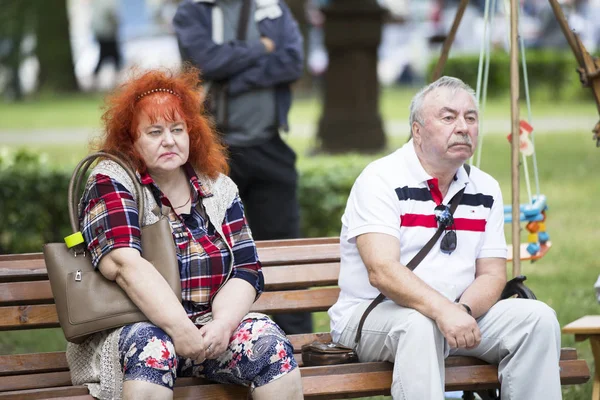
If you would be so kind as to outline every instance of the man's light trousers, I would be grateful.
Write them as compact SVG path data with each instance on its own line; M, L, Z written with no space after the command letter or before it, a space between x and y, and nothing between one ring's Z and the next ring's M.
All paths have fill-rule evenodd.
M413 309L402 307L389 300L378 305L369 315L363 327L362 337L357 350L361 362L378 361L394 361L393 378L391 392L394 400L444 400L444 358L449 355L472 356L498 365L498 369L502 400L552 400L561 399L559 368L560 348L560 329L554 310L540 301L523 299L506 299L498 302L484 315L477 320L481 331L482 341L476 349L450 349L447 342L434 321ZM346 346L355 347L354 339L359 321L370 300L358 306L339 341Z

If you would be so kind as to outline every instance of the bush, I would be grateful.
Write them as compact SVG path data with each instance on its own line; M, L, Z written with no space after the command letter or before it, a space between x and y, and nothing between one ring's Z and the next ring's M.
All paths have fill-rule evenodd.
M323 156L304 159L299 164L300 181L299 186L299 199L301 211L301 225L303 237L339 236L341 227L341 217L344 211L349 193L355 180L364 168L374 157L359 155L345 155L343 156Z
M10 153L4 149L0 155L0 186L2 195L0 197L0 254L7 253L40 252L44 243L55 241L62 241L62 238L70 233L67 204L67 191L70 174L64 171L54 170L50 168L44 156L22 150Z
M0 199L0 254L8 254L32 252L40 252L44 243L53 242L61 242L71 231L68 217L67 196L68 184L72 170L54 170L49 167L44 156L23 150L12 153L5 151L0 154L0 185L2 192ZM362 170L375 156L345 155L343 156L321 156L302 159L298 164L300 178L299 187L299 196L302 232L302 237L338 236L341 228L341 219L351 187Z
M544 95L553 100L569 100L575 97L581 97L582 88L576 70L578 66L575 58L570 51L544 50L526 50L526 60L530 92L536 96ZM488 83L488 97L497 97L509 93L510 87L510 56L505 52L496 51L491 54ZM458 77L476 89L477 80L479 55L466 55L448 58L443 74ZM521 93L521 99L525 98L523 73L521 61L519 61ZM434 59L427 69L430 76L438 60Z

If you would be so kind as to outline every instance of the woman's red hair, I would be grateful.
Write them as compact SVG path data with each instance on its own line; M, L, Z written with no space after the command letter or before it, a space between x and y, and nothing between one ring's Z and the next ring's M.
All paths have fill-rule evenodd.
M137 128L140 114L145 112L153 123L160 117L173 122L178 114L186 123L190 141L189 160L197 172L215 179L219 173L228 173L226 151L209 118L205 115L199 75L199 70L187 65L179 72L153 70L132 78L115 90L105 101L105 111L102 118L105 129L103 140L95 147L111 153L121 154L129 159L139 171L146 172L146 166L141 157L134 148L134 143L138 137ZM162 89L149 94L144 94L157 89ZM174 95L165 91L173 91Z

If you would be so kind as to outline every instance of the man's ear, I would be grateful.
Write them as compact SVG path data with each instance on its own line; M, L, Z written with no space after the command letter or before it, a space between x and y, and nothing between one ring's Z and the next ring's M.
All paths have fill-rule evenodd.
M411 130L412 135L413 139L416 144L420 144L421 140L421 125L417 122L416 121L412 123Z

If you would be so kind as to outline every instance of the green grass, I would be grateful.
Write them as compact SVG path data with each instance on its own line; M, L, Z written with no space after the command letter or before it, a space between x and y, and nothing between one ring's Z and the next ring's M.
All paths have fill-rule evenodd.
M537 296L555 309L561 326L587 314L600 314L600 307L595 301L593 285L600 271L600 263L596 255L600 221L596 215L596 199L600 198L600 186L597 173L600 166L600 149L596 149L589 133L584 132L537 135L536 142L540 176L541 192L548 197L549 209L547 226L553 245L547 256L534 263L522 263L522 271L528 278L527 283ZM96 96L75 96L56 100L45 98L20 104L9 104L0 106L0 130L98 127L100 98ZM65 345L61 331L51 330L8 332L0 333L0 354L63 350ZM510 201L510 151L506 139L499 135L486 137L482 168L501 181L505 204ZM408 116L408 103L415 90L384 90L381 103L382 115L386 120L406 120ZM53 164L63 167L71 167L87 151L85 145L60 145L31 144L27 146L46 153ZM533 107L537 116L587 116L596 114L594 103L565 103L561 104L536 102ZM292 111L291 123L317 123L320 111L319 101L313 98L297 100ZM562 335L562 347L574 347L593 369L593 358L588 342L575 343L572 336ZM565 387L562 392L566 400L588 399L591 395L591 382L583 385ZM299 163L305 162L312 144L311 139L292 136L289 141L299 154ZM509 112L508 100L495 100L488 105L488 116L495 117L506 116ZM325 313L317 313L315 317L315 330L328 331L329 322ZM405 142L405 137L390 138L389 151ZM521 202L527 202L526 192L522 183Z
M0 130L36 130L91 127L98 127L101 113L102 95L77 94L58 97L44 95L18 103L8 103L0 105Z
M46 95L42 95L19 103L9 103L0 105L0 131L7 130L36 130L70 128L99 128L100 124L101 107L104 101L101 94L76 94L57 98ZM408 106L413 95L417 92L418 88L403 87L383 89L380 101L380 107L382 118L387 121L394 120L408 121ZM574 117L579 116L588 116L596 113L594 103L590 101L579 100L558 102L546 101L542 97L532 99L533 112L535 117L554 116L562 115ZM291 125L316 122L320 116L321 101L318 96L304 96L295 101L290 116ZM491 99L487 103L485 116L491 118L505 117L510 114L510 107L508 92L503 98ZM521 107L522 116L527 114L524 101Z

